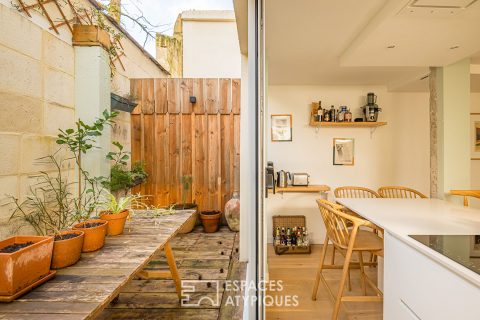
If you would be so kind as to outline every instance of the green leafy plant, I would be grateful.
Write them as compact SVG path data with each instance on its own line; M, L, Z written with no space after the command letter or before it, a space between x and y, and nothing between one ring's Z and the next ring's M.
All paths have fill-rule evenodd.
M21 201L11 195L10 198L15 206L15 209L10 217L10 221L18 219L28 223L33 227L37 234L42 235L52 234L59 235L61 231L71 226L75 220L74 207L74 197L70 190L73 186L64 175L62 171L63 164L66 159L57 159L56 155L50 155L45 157L38 159L38 163L49 165L53 165L56 171L52 172L40 171L39 175L33 176L37 179L37 183L31 186L25 200Z
M123 197L116 198L112 193L108 193L105 198L100 207L104 209L106 214L115 214L120 213L126 210L130 210L134 208L136 209L141 208L146 208L146 205L142 201L146 197L139 194L135 194Z
M79 119L75 124L75 129L71 128L65 130L59 129L59 133L56 141L58 145L67 147L72 154L77 165L77 174L78 178L77 185L77 196L75 199L75 209L77 220L82 221L87 219L91 216L99 202L102 191L107 180L105 177L92 177L82 166L82 155L84 155L93 148L98 148L95 144L97 139L102 133L106 126L110 126L114 123L113 119L118 115L118 112L109 112L105 110L100 118L90 125L85 123Z
M124 147L118 142L111 143L119 149L115 152L109 152L106 157L113 162L111 172L110 180L107 185L111 192L114 192L124 190L125 194L127 194L129 189L143 182L147 179L148 175L145 170L143 164L140 162L135 162L132 166L131 170L128 170L127 165L130 158L129 153L124 151Z

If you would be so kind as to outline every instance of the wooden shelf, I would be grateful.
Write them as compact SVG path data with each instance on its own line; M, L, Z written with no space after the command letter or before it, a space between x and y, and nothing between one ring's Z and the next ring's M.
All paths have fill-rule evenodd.
M311 185L307 186L289 186L285 188L281 188L277 187L275 189L276 193L317 193L326 192L330 191L330 187L326 185ZM273 192L273 190L269 189L269 192Z
M355 127L360 128L365 127L369 127L369 128L382 126L387 125L387 122L321 122L311 121L309 126L322 127Z

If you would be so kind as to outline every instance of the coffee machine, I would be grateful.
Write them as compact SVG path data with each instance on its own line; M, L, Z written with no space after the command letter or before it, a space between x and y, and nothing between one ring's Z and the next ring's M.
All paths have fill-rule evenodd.
M266 183L265 190L267 199L268 197L268 193L270 189L273 190L273 194L275 194L275 174L273 162L269 161L267 163L266 172L265 183Z
M373 93L368 93L367 96L367 104L364 106L362 108L366 122L376 122L378 118L378 114L381 110L377 104L376 105L377 100L377 96Z

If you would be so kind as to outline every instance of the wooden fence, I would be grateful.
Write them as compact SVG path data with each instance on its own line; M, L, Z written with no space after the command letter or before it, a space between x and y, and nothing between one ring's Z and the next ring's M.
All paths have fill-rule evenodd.
M187 202L195 201L201 210L222 210L234 191L239 191L240 123L240 80L236 79L133 79L131 83L131 94L138 99L139 104L132 113L132 161L143 161L149 176L147 182L132 191L153 196L153 204L163 206L182 202L183 190L181 182L181 176L191 176L193 182L191 187L184 195ZM190 102L191 97L197 98L195 103Z

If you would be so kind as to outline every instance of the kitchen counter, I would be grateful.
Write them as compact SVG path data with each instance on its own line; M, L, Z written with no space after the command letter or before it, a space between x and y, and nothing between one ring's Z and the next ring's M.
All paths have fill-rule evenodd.
M437 199L337 199L338 202L384 229L384 319L392 320L401 319L480 319L480 310L477 305L480 300L480 275L418 241L410 235L480 235L480 211ZM447 248L469 252L470 244L464 241L451 241L443 244Z

